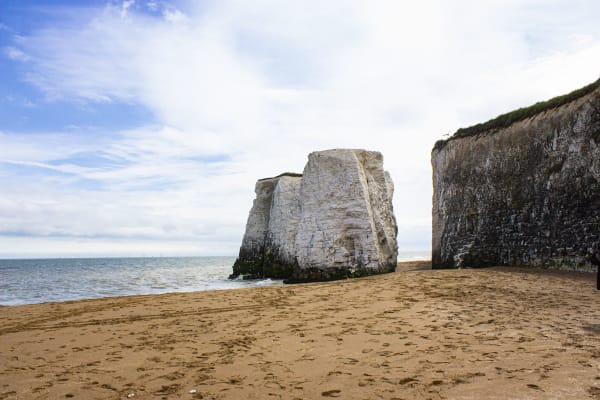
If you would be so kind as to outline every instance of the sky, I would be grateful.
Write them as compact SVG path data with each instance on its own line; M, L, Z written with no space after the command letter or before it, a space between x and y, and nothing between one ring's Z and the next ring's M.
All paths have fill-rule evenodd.
M0 0L0 258L102 256L237 255L258 179L286 171L301 172L311 151L335 148L361 148L380 151L395 184L394 209L399 228L399 251L430 250L432 189L430 153L435 142L462 127L483 122L505 112L572 91L600 78L600 3L596 0L500 0L478 1L331 0L327 1L223 0L169 1L165 0L87 1L61 0Z

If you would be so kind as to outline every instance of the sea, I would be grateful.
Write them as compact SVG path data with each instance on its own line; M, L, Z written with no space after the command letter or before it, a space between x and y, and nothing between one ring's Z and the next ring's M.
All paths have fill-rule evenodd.
M283 285L281 280L264 279L256 280L228 279L236 257L138 257L116 258L63 258L41 259L10 259L0 260L0 306L6 306L132 295L233 289ZM398 261L422 260L429 259L430 252L399 252Z

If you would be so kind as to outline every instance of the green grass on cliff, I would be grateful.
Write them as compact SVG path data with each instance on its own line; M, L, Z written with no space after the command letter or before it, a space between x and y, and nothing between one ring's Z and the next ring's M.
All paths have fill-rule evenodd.
M534 116L542 112L559 107L573 101L590 93L600 87L600 78L598 80L586 86L565 95L555 97L549 100L536 103L528 107L521 108L505 114L500 115L492 120L469 127L458 129L450 139L436 142L434 149L442 149L448 140L477 135L486 131L502 129L507 127L514 123Z
M291 177L302 177L303 175L299 173L288 172L284 172L284 173L278 175L274 177L264 178L258 180L261 181L270 179L274 179L286 176Z

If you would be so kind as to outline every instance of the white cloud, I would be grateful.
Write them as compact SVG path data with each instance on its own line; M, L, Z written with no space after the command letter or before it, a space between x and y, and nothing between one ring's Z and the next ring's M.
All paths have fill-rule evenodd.
M26 62L30 60L31 58L26 54L22 51L17 48L10 46L5 48L5 53L8 58L15 61Z
M166 21L173 24L188 21L188 19L185 14L180 11L176 9L165 9L163 12L163 16Z
M121 5L120 14L121 18L125 18L127 16L129 8L135 4L135 0L124 0Z
M155 11L159 10L159 4L155 1L147 1L146 3L146 7L151 11Z
M44 29L19 40L19 50L29 57L28 79L52 98L90 102L123 102L144 105L156 115L157 124L105 136L106 140L85 146L53 135L58 148L46 151L46 142L11 136L2 159L34 165L63 174L46 176L24 184L41 198L61 201L36 204L21 191L11 191L10 201L33 205L18 214L31 216L27 226L49 227L45 234L71 232L85 237L146 238L170 240L192 238L237 250L256 179L288 170L301 171L309 151L335 147L359 147L382 151L396 185L395 209L406 248L416 246L408 241L413 231L419 238L429 229L431 196L430 150L436 140L462 126L480 122L516 108L569 91L597 79L600 62L600 28L593 17L600 12L600 5L593 1L489 1L484 3L431 1L415 2L371 1L287 2L264 0L254 2L222 1L177 8L149 1L145 7L161 14L155 17L141 14L133 2L123 2L121 8L103 8L85 25ZM120 162L111 167L83 167L55 160L93 151ZM87 191L72 185L77 180L99 183L103 189ZM2 226L18 229L23 224L6 216ZM151 189L152 185L168 185L168 190Z
M38 243L50 243L62 238L63 245L38 250L45 255L81 253L82 249L68 247L82 241L86 242L86 250L95 240L101 243L114 242L120 250L127 241L139 244L145 240L154 243L155 254L171 254L180 248L179 254L233 254L241 238L239 227L248 212L236 203L242 198L246 204L250 203L252 194L249 188L240 189L239 180L250 181L251 177L233 162L218 157L202 159L202 153L195 152L195 145L181 138L181 133L169 128L154 130L148 127L143 135L138 131L121 132L108 143L102 140L94 141L83 135L79 137L54 134L45 134L27 138L20 135L0 134L0 182L6 189L0 202L0 236L15 235L14 241L0 241L0 254L16 254L9 243L24 242L33 237L39 238ZM97 157L88 167L80 165L81 160L90 160ZM134 245L129 254L140 254ZM101 245L94 254L106 247Z

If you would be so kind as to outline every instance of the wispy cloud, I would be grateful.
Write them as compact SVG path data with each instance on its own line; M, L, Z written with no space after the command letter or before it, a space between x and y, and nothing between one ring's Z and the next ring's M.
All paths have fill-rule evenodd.
M485 120L505 111L569 91L597 79L600 62L600 28L593 16L600 12L600 5L593 1L491 1L483 3L430 1L418 2L307 1L300 3L263 0L255 2L233 1L169 4L162 2L121 2L83 14L91 17L73 24L72 19L21 37L10 47L15 61L23 61L23 76L49 99L66 102L133 104L145 107L155 116L155 121L130 130L26 136L16 133L0 135L0 157L13 167L0 174L0 184L20 186L5 195L8 203L1 206L0 231L24 231L31 235L70 235L74 237L131 238L171 241L190 239L237 251L256 179L288 170L301 171L308 151L336 147L359 147L384 151L385 163L396 183L395 209L400 227L400 246L428 248L429 240L431 190L430 150L435 140L459 127Z
M203 156L180 142L172 141L175 134L168 129L153 131L150 127L143 133L136 131L121 132L107 144L105 140L91 141L84 137L45 134L26 138L22 135L0 134L0 181L6 189L0 202L0 236L16 236L25 241L34 237L63 239L62 251L69 253L77 249L66 250L64 244L84 239L104 241L156 241L156 253L167 253L160 243L167 243L170 248L190 248L191 241L196 241L196 252L211 253L211 246L221 254L231 254L241 237L238 226L248 212L235 203L242 197L247 204L251 195L250 191L240 190L239 180L253 180L225 156ZM0 247L1 252L13 254L10 247ZM140 254L136 247L126 254ZM188 243L182 247L175 246L176 242ZM187 254L195 254L191 249Z
M25 62L30 60L31 58L26 54L22 51L14 47L10 46L3 49L5 50L5 54L9 59L17 61Z
M135 0L124 0L121 5L120 10L120 14L121 18L125 18L126 17L131 6L132 6L135 4Z

